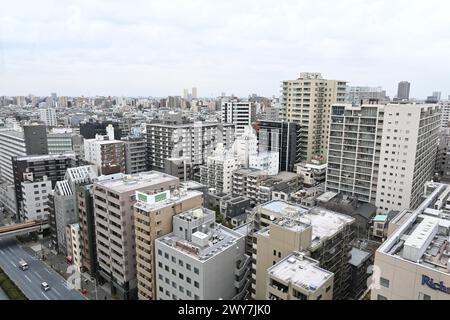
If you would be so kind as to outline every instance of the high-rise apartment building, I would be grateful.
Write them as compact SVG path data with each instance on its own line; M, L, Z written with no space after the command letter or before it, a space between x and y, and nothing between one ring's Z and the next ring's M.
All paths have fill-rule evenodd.
M132 299L137 297L136 261L134 213L133 207L136 202L136 190L149 194L153 194L168 190L174 190L179 184L179 179L156 171L150 171L131 175L117 174L108 176L109 180L99 180L93 183L93 199L95 220L97 259L100 276L111 283L112 292L123 299Z
M122 139L125 146L125 166L127 174L133 174L141 172L147 171L147 143L145 137L140 137L128 136Z
M406 81L402 81L398 83L397 98L399 100L409 100L410 90L410 82Z
M361 201L374 203L380 211L400 210L417 206L420 200L421 191L425 182L431 178L434 172L438 134L441 118L440 107L434 105L406 104L371 105L353 106L346 104L332 106L332 122L330 128L329 154L326 187L328 191L339 192L351 196L355 196Z
M281 105L286 111L286 121L298 123L301 127L301 135L299 147L301 161L309 161L314 158L321 158L325 159L327 155L331 106L336 103L344 102L346 90L346 82L344 81L323 79L321 73L301 73L299 78L295 80L282 81L282 100Z
M222 123L235 124L235 134L237 138L244 133L246 127L251 125L256 119L256 107L254 103L249 101L229 100L231 101L223 101L221 107L221 119Z
M157 295L156 289L155 256L155 240L166 235L172 231L172 220L173 216L180 213L203 205L203 194L198 191L188 191L181 189L172 192L166 191L168 197L159 201L154 201L156 198L141 192L134 207L134 217L136 245L137 280L138 294L138 298L142 300L156 299Z
M46 108L44 109L40 109L39 111L40 119L45 125L49 127L53 127L57 126L57 121L56 110L52 108Z
M234 140L234 124L224 124L195 122L187 124L147 124L147 137L148 159L149 168L164 172L164 160L168 158L184 158L192 166L198 166L205 163L208 156L211 155L217 144L222 143L227 147L231 146Z
M250 282L250 257L245 254L245 236L237 232L215 223L215 212L204 208L196 208L177 215L173 217L173 232L156 240L155 249L157 300L215 300L219 299L230 300L241 300L245 298Z

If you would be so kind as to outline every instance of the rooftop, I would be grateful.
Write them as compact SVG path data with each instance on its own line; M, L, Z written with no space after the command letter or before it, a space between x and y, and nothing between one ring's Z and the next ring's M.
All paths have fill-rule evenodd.
M351 257L349 261L349 265L350 264L357 267L361 265L361 263L362 263L368 259L371 255L369 252L353 247L351 250Z
M147 212L151 212L166 207L170 205L184 201L188 199L203 195L203 193L199 191L191 190L186 190L180 189L172 192L170 198L159 202L153 203L149 203L138 201L135 203L134 207Z
M333 273L323 269L318 266L318 261L304 255L302 253L294 252L293 254L289 255L268 269L269 275L278 279L286 283L290 283L307 291L313 292L324 285L333 275Z
M156 171L150 171L146 172L143 172L131 175L121 174L117 174L117 178L110 180L98 181L94 184L99 185L119 193L132 191L142 188L151 187L158 184L167 183L174 183L178 184L179 179L175 177Z
M18 162L19 161L27 161L31 162L36 161L60 160L71 158L75 159L76 157L74 152L66 152L68 153L58 154L37 155L29 155L17 157Z
M438 271L448 274L450 274L450 241L449 237L450 227L450 185L431 182L426 184L425 189L426 199L414 210L406 210L402 212L390 222L395 223L399 226L378 249L379 253L384 254Z
M187 240L176 235L174 232L156 240L188 256L201 262L204 262L219 254L231 246L244 237L243 235L219 224L214 223L214 227L210 228L211 227L200 228L201 231L197 231L192 234L192 240ZM182 213L174 217L174 219L179 218L183 220L196 219L200 219L215 212L204 208L197 208Z
M353 223L355 219L349 216L332 211L319 207L314 207L310 209L307 209L298 205L289 203L281 200L274 200L260 206L272 213L274 220L285 217L289 217L290 219L298 222L297 229L301 225L305 226L310 224L312 227L312 247L322 242L324 238L328 238L331 237L342 229L346 225ZM280 219L279 221L284 221L284 219ZM287 226L291 226L288 223Z

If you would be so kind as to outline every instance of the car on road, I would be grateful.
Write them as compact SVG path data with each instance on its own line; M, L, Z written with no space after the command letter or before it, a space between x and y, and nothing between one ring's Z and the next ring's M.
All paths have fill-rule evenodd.
M28 269L29 269L29 267L27 263L23 260L20 260L19 263L19 267L24 271Z
M45 282L43 282L42 284L41 282L41 287L43 291L47 291L50 290L50 286Z

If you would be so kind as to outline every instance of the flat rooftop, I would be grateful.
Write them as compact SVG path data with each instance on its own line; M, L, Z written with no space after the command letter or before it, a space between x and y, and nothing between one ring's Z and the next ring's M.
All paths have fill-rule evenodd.
M285 283L290 283L307 291L314 292L321 287L333 276L332 272L323 269L318 266L318 261L305 256L301 253L294 253L289 255L267 270L270 276Z
M204 262L223 252L226 249L233 245L240 239L245 236L216 223L214 228L209 230L205 236L209 237L208 245L201 246L191 241L186 240L177 236L173 233L171 233L156 240L156 241L161 242L168 246L173 248L181 253L199 261Z
M315 207L307 209L298 205L289 203L281 200L273 200L261 206L261 207L274 213L274 218L288 217L292 220L295 220L304 225L312 225L312 247L322 242L324 238L328 238L331 237L342 229L346 225L353 223L355 219L349 216L319 207Z
M66 152L68 153L58 154L37 155L30 155L17 157L18 162L19 161L24 161L24 160L32 162L37 161L59 160L70 158L76 159L74 158L76 157L74 152Z
M175 203L178 203L198 196L202 196L203 194L202 192L194 190L179 190L171 191L171 198L158 202L152 204L144 202L138 200L135 204L134 207L142 210L147 212L151 212L166 207Z
M153 186L159 184L172 182L178 184L179 179L170 175L156 171L150 171L146 172L143 172L131 175L122 174L118 174L116 178L112 180L98 181L94 184L99 185L119 193L133 191L139 189Z
M427 193L426 199L414 210L405 210L390 222L396 222L398 227L382 245L376 250L380 253L418 265L430 268L434 270L449 274L448 268L450 265L450 242L449 238L450 230L450 185L435 183L427 183L425 188Z

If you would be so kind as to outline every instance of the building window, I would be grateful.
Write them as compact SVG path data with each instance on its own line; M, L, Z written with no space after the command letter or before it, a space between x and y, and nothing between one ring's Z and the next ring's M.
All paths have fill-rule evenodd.
M191 278L190 277L186 277L186 279L187 283L191 284Z
M389 288L389 280L382 277L380 277L380 284L384 287Z
M199 284L196 280L194 283L194 286L197 288L199 288Z
M423 293L421 292L419 292L419 300L431 300L431 296Z
M389 300L387 298L383 296L378 294L377 296L377 300Z
M184 279L184 275L180 273L179 272L179 277L182 281Z
M187 270L191 270L191 265L190 264L186 264L186 266Z
M326 288L326 292L329 292L331 288L331 286L329 286Z
M158 250L158 255L161 256L162 256L162 252L159 248Z
M194 273L198 275L199 273L199 269L196 267L194 267Z
M188 297L191 297L192 295L191 291L189 290L187 290L186 293Z

